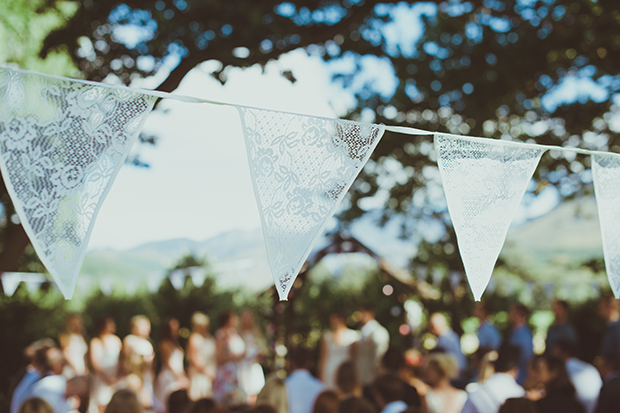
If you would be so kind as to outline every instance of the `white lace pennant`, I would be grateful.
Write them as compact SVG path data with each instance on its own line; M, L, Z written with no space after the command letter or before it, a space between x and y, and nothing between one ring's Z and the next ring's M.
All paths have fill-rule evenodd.
M94 222L99 209L154 103L157 98L132 91L114 87L98 86L81 82L0 68L0 164L3 178L21 222L39 257L66 298L72 296Z
M1 275L0 281L2 282L3 291L5 295L10 297L14 294L22 280L21 273L16 273L6 272Z
M607 276L613 292L616 298L620 298L620 155L592 155L592 169L595 194L597 202Z
M435 145L439 168L449 211L457 239L466 274L475 299L479 301L490 279L504 242L515 212L545 149L531 145L520 144L496 140L464 138L449 135L435 134Z
M190 267L189 270L193 285L197 288L199 288L203 286L207 276L207 272L205 268L201 267Z
M384 126L315 117L237 106L242 122L255 194L261 217L268 257L280 300L286 300L294 281L314 244L383 135Z

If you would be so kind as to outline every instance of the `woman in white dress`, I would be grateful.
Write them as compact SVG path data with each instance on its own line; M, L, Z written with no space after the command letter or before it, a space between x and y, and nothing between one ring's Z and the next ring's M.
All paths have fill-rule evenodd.
M347 328L345 316L337 312L330 315L330 322L331 330L324 335L321 345L321 350L318 371L319 378L325 383L327 389L336 390L336 373L340 365L345 361L352 360L355 353L355 347L360 338L358 331Z
M254 316L250 309L242 312L240 334L245 344L245 358L241 361L239 375L240 385L242 389L248 397L248 402L251 406L256 402L256 398L265 384L265 376L261 364L258 362L263 358L267 351L267 345L262 333L256 324Z
M131 318L130 323L131 329L131 333L123 339L122 356L122 369L124 376L123 380L125 385L136 393L140 402L144 408L149 409L153 406L155 402L153 386L153 363L155 355L153 346L149 338L151 329L150 321L144 316L139 315Z
M65 358L66 363L63 374L68 380L76 376L85 376L88 372L86 365L86 355L88 348L83 327L81 315L73 313L68 316L63 332L59 335L59 342Z
M425 381L430 387L426 392L424 399L427 413L460 413L467 399L467 392L454 388L450 383L451 379L457 376L459 371L458 362L454 355L446 353L432 353L427 358L425 364Z
M157 378L155 389L155 395L160 402L167 406L170 394L175 391L187 388L189 383L184 368L184 352L178 341L179 329L179 321L173 318L165 319L162 328L160 343L159 342L162 367Z
M220 328L216 334L216 351L218 367L214 384L214 399L227 407L240 405L246 403L247 397L241 388L239 382L239 373L240 363L245 356L245 345L243 340L237 331L238 317L233 311L226 311L220 315L219 320Z
M189 384L188 395L191 401L196 401L203 398L209 398L213 396L213 382L215 379L217 369L216 352L216 344L214 339L209 334L210 321L207 315L200 312L195 312L192 317L192 332L189 338L187 349L187 353Z
M97 327L97 331L98 335L90 341L89 353L90 357L90 364L92 368L92 377L90 389L89 408L89 413L102 413L116 390L114 386L118 381L119 358L122 346L121 340L115 335L116 329L116 325L113 319L106 318L99 321Z

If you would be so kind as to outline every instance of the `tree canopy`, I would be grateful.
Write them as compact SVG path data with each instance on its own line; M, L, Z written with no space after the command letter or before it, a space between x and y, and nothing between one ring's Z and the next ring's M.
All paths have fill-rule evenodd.
M349 62L348 69L336 74L334 81L354 92L359 104L347 115L351 118L456 133L601 150L620 151L616 104L620 83L620 3L612 0L491 0L378 3L365 0L281 1L228 0L90 1L49 2L49 7L73 5L76 10L67 23L47 36L40 51L41 58L59 50L67 51L85 78L99 81L114 76L127 85L136 79L151 76L163 68L173 68L157 89L172 92L190 70L206 60L218 60L222 66L211 74L221 82L226 82L226 68L262 65L288 51L301 47L329 62ZM400 219L404 236L421 243L414 261L422 268L440 267L446 272L463 270L441 189L430 138L404 136L387 133L374 153L372 160L351 189L349 207L341 216L343 226L369 212L366 200L373 197L382 201L381 220ZM588 157L553 151L545 155L535 175L537 185L525 197L531 200L546 187L554 186L562 197L575 197L592 191ZM376 59L388 68L377 76L395 80L392 91L380 91L364 78L366 59ZM430 239L421 228L431 225L440 229L438 239Z

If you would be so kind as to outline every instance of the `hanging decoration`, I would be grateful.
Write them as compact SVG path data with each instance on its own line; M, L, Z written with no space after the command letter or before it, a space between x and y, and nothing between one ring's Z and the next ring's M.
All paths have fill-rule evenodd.
M383 125L362 124L357 122L313 117L238 106L241 117L255 193L261 219L268 257L280 299L285 301L297 275L308 256L314 244L380 140L384 131Z
M259 209L268 257L280 299L285 300L311 248L372 153L385 131L411 135L434 135L439 168L465 271L475 299L479 300L488 284L514 214L542 154L548 149L592 155L593 173L608 276L616 297L620 296L620 178L620 156L574 148L537 145L436 133L408 127L375 125L253 108L156 91L142 90L58 77L0 67L0 170L19 218L39 257L66 298L72 296L97 213L157 97L186 102L234 106L240 114L256 199ZM0 277L6 294L15 292L17 278L6 273ZM164 274L153 274L146 280L149 291L157 291ZM190 273L194 285L203 285L207 273ZM102 277L100 286L108 295L114 289L110 280ZM170 274L174 288L181 288L186 278Z
M80 82L52 78L0 68L0 165L2 176L22 224L37 254L66 298L71 298L95 220L100 207L155 101L154 97L117 88L90 85Z
M592 169L595 194L597 202L602 239L605 264L608 279L615 297L620 299L620 155L592 155Z
M475 299L479 302L488 283L501 250L514 215L528 184L545 149L503 141L481 139L475 140L449 135L435 134L435 143L439 169L450 215L468 280Z

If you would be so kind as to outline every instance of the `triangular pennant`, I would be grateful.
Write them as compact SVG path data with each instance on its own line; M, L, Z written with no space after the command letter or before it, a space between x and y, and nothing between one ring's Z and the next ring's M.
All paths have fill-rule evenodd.
M177 269L170 272L169 277L170 281L172 285L175 290L181 290L184 286L185 284L186 274L184 269Z
M3 290L5 295L9 296L9 297L13 295L18 287L21 280L21 273L14 273L6 272L1 275L0 280L2 283Z
M128 277L125 281L125 291L128 296L132 296L136 294L138 284L136 278L132 277Z
M609 282L616 298L620 298L620 155L592 155L592 169L595 194L597 202L604 254L605 265Z
M71 298L97 213L155 101L155 97L124 89L0 68L0 165L4 180L19 218L39 257L66 298Z
M192 267L188 270L190 270L190 276L192 280L193 285L198 288L202 287L203 286L206 279L207 273L205 268L201 267Z
M101 277L99 281L101 281L99 283L100 291L106 296L107 296L111 295L114 289L114 284L111 278L109 277Z
M534 172L545 149L535 146L481 138L465 138L449 135L435 134L435 143L439 169L450 215L456 235L466 274L475 299L479 301L488 283L501 250L514 215Z
M316 241L383 135L384 126L348 121L314 117L245 107L237 107L241 117L255 194L261 218L267 253L280 300L286 300L295 279Z
M42 284L46 281L46 277L42 274L38 273L22 273L22 280L25 284L28 290L29 294L34 295L38 293Z
M146 282L147 288L149 292L153 293L157 292L160 288L163 280L165 278L164 275L158 272L155 272L148 275L145 280Z

